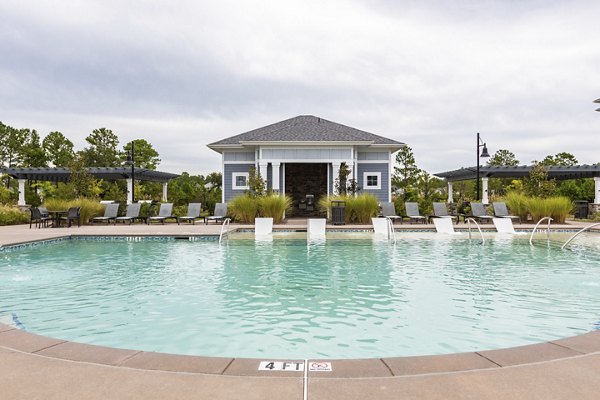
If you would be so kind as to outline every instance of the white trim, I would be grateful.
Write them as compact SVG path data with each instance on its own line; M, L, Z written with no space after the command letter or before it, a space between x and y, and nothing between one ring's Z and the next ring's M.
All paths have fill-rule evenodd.
M363 175L363 189L366 190L381 190L381 172L364 172ZM377 177L377 186L369 186L368 183L368 179L366 179L370 176L374 176Z
M248 182L249 180L249 173L247 172L233 172L232 175L232 190L249 190ZM237 177L245 177L246 179L246 185L244 186L238 186L236 185L237 181Z
M390 164L389 160L385 159L387 160L357 160L356 162L360 164Z
M253 165L256 163L253 161L224 161L223 164L231 165L234 164L242 164Z

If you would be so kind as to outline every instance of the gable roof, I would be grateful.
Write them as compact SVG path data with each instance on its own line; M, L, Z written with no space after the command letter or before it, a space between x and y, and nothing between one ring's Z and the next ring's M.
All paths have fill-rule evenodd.
M403 143L364 131L310 115L302 115L243 133L209 144L208 147L214 150L234 146L241 146L245 144L277 143L328 142L341 142L363 143L367 145L379 145L399 149L405 145Z

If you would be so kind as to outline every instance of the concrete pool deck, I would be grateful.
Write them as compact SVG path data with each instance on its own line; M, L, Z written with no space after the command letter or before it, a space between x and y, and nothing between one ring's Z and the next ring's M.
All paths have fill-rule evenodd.
M181 356L101 347L74 343L28 333L0 323L0 399L186 399L190 398L233 399L432 399L596 399L600 390L600 331L544 343L514 348L447 355L356 360L329 360L332 364L332 372L312 372L258 371L260 360ZM0 245L6 245L76 235L219 235L220 225L179 225L173 224L148 226L139 224L130 226L87 226L57 229L29 229L28 225L0 227ZM306 227L305 221L294 220L275 228L302 229ZM396 225L397 230L426 228L433 229L432 225L405 225ZM569 223L552 229L579 229L587 224ZM350 229L369 229L366 225L346 226L333 228ZM515 227L532 229L531 224ZM231 225L243 228L250 225Z

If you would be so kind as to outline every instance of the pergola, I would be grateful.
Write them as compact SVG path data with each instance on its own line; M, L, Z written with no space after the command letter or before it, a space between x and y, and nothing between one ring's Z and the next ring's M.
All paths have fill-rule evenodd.
M547 166L546 170L550 179L562 180L588 178L593 178L595 182L595 197L594 204L600 204L600 165L577 165L573 166ZM529 176L532 166L485 166L479 168L479 175L482 179L482 184L483 190L482 197L482 201L485 205L489 203L488 192L488 180L490 177L499 178L520 178ZM469 167L456 170L438 173L434 174L435 176L446 179L448 183L448 203L453 202L452 183L457 181L477 179L477 167Z
M18 180L19 190L19 196L18 205L25 205L25 183L29 180L56 182L68 182L71 172L69 168L7 168L0 171ZM128 167L118 167L114 168L106 167L94 167L85 169L88 173L98 179L116 180L127 179L127 203L130 204L133 198L132 190L133 186L132 173L132 168ZM163 184L162 200L167 201L167 190L169 181L180 175L141 168L133 168L133 174L136 179L154 182L159 182Z

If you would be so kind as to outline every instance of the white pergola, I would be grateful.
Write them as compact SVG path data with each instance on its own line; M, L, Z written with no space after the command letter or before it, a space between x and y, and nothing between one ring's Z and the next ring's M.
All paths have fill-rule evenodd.
M167 201L168 187L168 182L180 175L141 168L137 168L123 167L109 168L111 167L95 167L93 168L85 168L88 173L98 179L115 180L125 179L127 182L127 204L131 204L133 197L133 182L132 171L136 180L159 182L163 184L162 201ZM56 182L68 182L71 172L69 168L7 168L0 171L18 180L19 196L18 201L18 205L22 206L26 205L25 196L25 185L28 180Z

